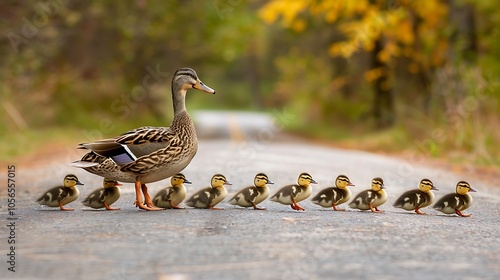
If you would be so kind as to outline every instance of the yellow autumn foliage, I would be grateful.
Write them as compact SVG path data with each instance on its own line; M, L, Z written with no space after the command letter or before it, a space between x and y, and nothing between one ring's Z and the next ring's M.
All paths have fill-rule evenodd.
M295 31L301 32L306 30L305 17L310 16L322 18L328 23L333 25L346 36L342 41L333 42L327 51L332 56L341 56L349 58L359 50L371 51L376 40L383 38L383 48L377 57L382 61L389 64L394 57L404 56L411 59L419 67L410 67L410 72L414 72L422 67L428 68L438 66L445 61L446 39L441 31L447 25L448 5L442 0L427 0L424 4L419 1L399 0L391 4L384 0L372 1L368 0L348 1L312 0L295 0L291 1L279 0L271 0L261 8L259 14L263 21L270 24L281 20L282 25ZM426 51L417 50L415 46L416 35L421 45L420 48ZM417 17L419 21L418 29L413 26ZM372 78L374 74L370 73L364 77Z

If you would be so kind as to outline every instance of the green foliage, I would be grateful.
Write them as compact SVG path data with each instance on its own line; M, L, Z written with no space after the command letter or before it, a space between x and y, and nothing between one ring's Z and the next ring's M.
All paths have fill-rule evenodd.
M218 91L213 97L192 90L187 96L190 109L221 109L264 110L272 108L285 108L298 117L288 128L303 134L340 141L356 148L379 150L419 150L418 141L427 141L425 155L444 156L453 153L478 162L495 164L500 155L495 145L500 139L498 118L500 94L498 84L500 52L498 4L489 0L429 1L424 5L417 1L342 1L310 0L186 1L135 0L117 1L23 1L5 0L0 5L2 12L0 28L2 35L0 70L0 103L2 107L0 135L4 155L18 155L13 146L29 147L39 132L43 135L37 140L50 142L54 138L82 138L81 131L97 129L104 135L111 136L140 125L163 125L171 120L170 79L177 68L186 66L194 68L206 84ZM377 129L374 117L374 96L372 86L381 77L388 78L379 86L393 92L395 125L385 130ZM163 73L153 86L145 88L144 79L153 68ZM372 67L376 40L382 43L380 52L374 54L384 67ZM466 14L474 16L474 28L460 23ZM63 4L40 6L42 2ZM442 131L444 135L435 140L435 134Z

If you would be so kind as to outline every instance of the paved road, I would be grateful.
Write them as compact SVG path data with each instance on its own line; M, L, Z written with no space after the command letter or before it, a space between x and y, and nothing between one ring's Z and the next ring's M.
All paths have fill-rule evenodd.
M208 185L211 175L221 172L234 184L229 189L230 195L242 187L249 185L257 172L266 172L275 183L273 191L283 185L293 183L300 172L309 171L319 183L312 194L332 184L338 174L347 174L355 184L354 193L369 187L370 180L377 176L383 177L388 188L389 201L380 208L387 211L381 214L354 211L338 212L320 208L309 201L301 203L307 211L299 213L283 205L265 201L266 212L237 208L224 202L220 204L226 210L216 211L188 209L147 212L135 209L131 204L134 199L133 185L124 184L122 197L115 205L123 210L110 212L90 210L77 203L71 204L78 209L71 213L39 207L33 200L45 189L60 182L65 173L75 173L85 185L80 188L82 198L101 184L101 178L62 164L76 158L75 151L68 149L68 154L40 166L18 167L16 239L16 273L7 272L7 227L1 229L2 279L36 279L49 276L53 279L319 279L347 278L352 279L497 279L500 275L500 198L497 186L485 185L471 178L458 178L454 174L368 153L335 149L294 141L283 141L277 130L267 127L257 131L239 127L238 115L234 117L232 127L225 131L234 138L200 139L199 153L184 173L194 184L187 186L190 193ZM404 190L415 187L422 177L429 177L441 190L436 197L452 191L456 182L461 179L469 180L476 190L471 219L440 215L429 208L427 216L419 216L401 211L390 206ZM167 181L150 184L152 194L166 185ZM5 196L2 201L1 218L6 222Z

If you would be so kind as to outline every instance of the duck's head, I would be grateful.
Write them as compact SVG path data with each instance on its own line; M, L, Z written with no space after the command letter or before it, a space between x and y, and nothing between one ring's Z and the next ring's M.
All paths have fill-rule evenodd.
M232 184L228 182L225 176L220 174L217 174L213 176L211 180L211 184L212 188L220 188L224 186L225 185L232 185Z
M471 188L470 184L464 181L461 181L457 183L456 188L456 192L457 194L464 195L468 193L469 192L475 192L477 191L472 188Z
M174 74L172 82L173 92L177 91L174 89L181 89L185 91L189 89L193 88L209 93L215 94L215 90L212 89L204 84L198 77L196 73L193 69L189 68L180 68Z
M305 173L301 173L298 178L298 185L303 186L307 186L311 184L317 184L317 183L312 177L310 174L303 172Z
M103 181L103 187L106 188L110 188L118 186L122 186L122 184L121 184L117 181L112 179L106 178Z
M341 189L345 189L349 186L355 186L355 185L351 183L349 178L347 176L343 175L339 175L336 179L335 183L336 187Z
M70 175L66 175L64 179L64 186L67 187L72 188L76 186L77 185L85 185L79 181L77 177L78 176L76 176L72 174L68 174Z
M371 185L371 189L374 191L379 191L386 188L384 184L383 179L379 177L375 177L377 178L372 179Z
M255 176L254 181L254 185L257 187L263 187L267 185L265 184L275 184L270 180L266 174L262 173L259 173Z
M179 173L171 177L171 185L175 187L178 186L180 186L185 183L187 184L191 184L192 182L187 179L182 173Z
M424 192L428 192L432 190L434 190L438 191L439 189L434 186L431 180L427 179L422 179L419 184L419 190L423 191Z

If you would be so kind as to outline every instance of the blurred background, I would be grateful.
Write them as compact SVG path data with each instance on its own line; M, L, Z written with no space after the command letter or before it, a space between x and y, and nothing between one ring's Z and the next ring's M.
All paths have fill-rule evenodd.
M274 116L284 114L294 117L281 125L286 131L312 139L320 139L342 147L389 153L417 152L425 156L442 158L452 162L492 167L500 164L500 151L496 146L500 141L499 101L500 97L500 22L499 3L487 0L368 0L346 1L312 0L258 0L162 1L158 0L86 1L46 0L30 1L3 0L0 4L1 64L0 101L1 105L0 152L3 161L11 161L23 156L58 147L115 135L141 125L168 126L172 117L170 82L173 74L179 67L190 67L196 70L201 80L218 92L213 96L191 90L186 104L191 113L202 110L260 111Z

